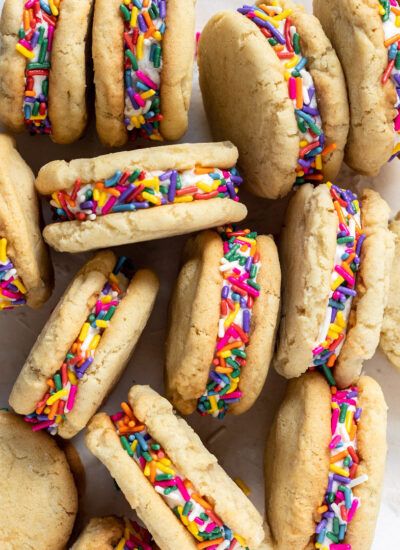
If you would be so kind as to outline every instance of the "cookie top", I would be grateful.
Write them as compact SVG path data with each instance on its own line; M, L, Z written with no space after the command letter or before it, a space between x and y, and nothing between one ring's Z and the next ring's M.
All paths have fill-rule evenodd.
M288 83L285 79L285 67L263 33L268 22L256 17L254 21L240 13L222 12L211 18L202 33L199 48L200 85L207 114L215 139L231 139L238 147L241 155L240 164L248 181L249 187L255 194L269 198L277 198L288 193L300 172L298 161L300 148L304 148L296 120L294 104L289 96ZM337 149L323 156L322 161L326 163L326 177L332 178L336 175L342 160L348 125L348 109L344 78L337 58L317 19L307 13L289 1L282 2L283 8L292 10L290 20L299 27L303 59L308 60L309 79L313 78L318 104L315 109L320 109L326 144L337 142ZM265 144L261 151L257 144L260 139ZM226 82L229 82L229 94L224 93ZM242 82L246 82L246 87L243 91ZM260 20L261 30L256 24ZM315 114L313 107L309 112Z
M392 267L390 281L390 288L381 331L380 345L389 360L396 368L400 369L400 340L399 336L400 316L400 290L399 286L400 282L400 218L398 213L396 217L389 225L391 231L394 235L395 241L395 252Z
M89 522L77 540L71 548L71 550L113 550L117 545L123 536L124 526L123 520L114 516L109 516L107 517L91 518Z
M2 517L7 517L7 522L2 522L0 529L0 536L4 550L12 550L15 546L27 548L51 548L55 550L63 550L68 542L77 511L77 494L72 475L65 457L52 438L46 434L34 434L23 420L10 412L0 410L0 460L3 470L7 475L2 476L0 483L0 509Z
M352 168L360 173L372 176L377 174L382 165L388 161L392 153L395 135L393 121L396 115L395 105L397 97L395 87L390 80L383 85L382 78L388 63L388 54L385 42L382 20L379 12L380 4L378 0L314 0L314 12L332 43L340 60L346 77L350 108L350 127L345 156L346 163ZM357 52L357 62L355 62L354 52Z

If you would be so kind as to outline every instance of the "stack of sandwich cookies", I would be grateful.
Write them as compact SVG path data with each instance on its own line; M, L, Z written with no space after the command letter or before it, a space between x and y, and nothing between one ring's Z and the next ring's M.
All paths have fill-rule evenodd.
M221 420L228 411L239 414L249 409L260 394L266 378L273 351L279 308L280 284L280 271L277 250L271 237L259 236L248 229L242 230L228 226L214 232L205 232L188 241L184 256L184 264L179 275L170 305L170 323L167 341L166 372L167 394L174 405L182 414L189 414L197 408L201 415L210 415Z
M215 457L204 448L200 440L188 425L174 415L171 404L147 387L136 386L131 389L129 395L129 404L123 403L121 412L109 417L104 414L97 414L89 425L86 439L89 449L105 464L132 506L144 522L159 546L168 550L175 548L195 549L208 548L219 550L230 548L240 549L265 547L263 542L265 536L261 517L234 482L228 477L218 464Z
M3 9L1 24L3 39L0 73L1 77L0 94L1 99L0 116L2 122L15 131L20 131L25 127L32 134L51 134L54 141L60 143L71 143L80 137L86 125L86 76L85 43L88 30L92 0L76 1L78 0L26 0L17 3L7 0Z
M347 550L371 547L379 506L386 454L386 405L380 386L369 377L362 376L356 385L344 390L329 386L319 374L311 373L289 382L287 393L272 427L265 453L266 499L267 515L277 550L290 547L302 549L312 547L324 550ZM294 492L296 497L282 515L282 508Z
M39 193L50 195L55 222L44 229L45 240L56 250L74 252L176 235L243 219L247 212L245 206L239 203L238 192L242 179L234 166L237 159L237 149L230 143L215 144L177 145L107 155L93 159L74 160L69 163L62 161L51 162L40 170L36 183ZM154 207L162 207L155 212Z
M10 397L10 403L18 414L25 414L25 421L31 425L33 431L48 430L53 436L57 433L63 437L70 438L83 428L116 382L128 360L150 314L158 288L158 282L152 271L142 270L135 274L128 260L122 257L117 260L112 252L100 252L81 269L55 309L33 348L15 384Z
M378 344L387 296L393 251L393 238L388 228L389 208L376 192L365 189L359 202L355 193L328 183L315 189L307 185L299 189L290 202L282 235L282 263L284 274L283 315L281 323L275 366L278 371L288 378L299 376L309 369L322 370L330 384L346 388L356 382L361 372L363 361L372 357Z
M39 206L35 191L33 173L15 149L15 141L3 133L0 137L0 190L2 199L0 205L0 310L8 310L25 304L34 308L40 307L50 296L53 284L53 275L50 260L41 235Z
M96 89L96 114L97 128L101 141L108 146L121 146L129 139L143 138L155 141L179 139L187 129L192 80L192 71L195 45L194 34L194 3L181 0L151 0L119 1L97 0L95 6L92 46ZM104 56L104 50L109 54Z
M155 550L156 546L149 532L134 521L113 516L108 517L92 518L70 550Z
M201 36L199 57L200 81L207 113L215 136L232 139L239 149L243 168L252 190L257 194L274 199L287 193L294 183L316 183L335 178L341 165L348 128L348 110L344 79L339 62L318 21L289 0L275 0L269 4L260 2L255 5L246 5L238 10L243 17L226 12L213 16ZM260 109L251 110L246 104L239 88L241 81L246 81L249 87L246 94L271 113L267 119L260 118ZM221 99L222 90L218 83L222 79L229 82L233 97ZM264 156L252 142L260 138L267 144ZM224 58L235 58L233 68ZM266 80L262 87L254 87L260 79ZM230 37L221 41L220 37L225 34ZM241 105L237 111L232 103ZM245 40L246 48L240 47Z

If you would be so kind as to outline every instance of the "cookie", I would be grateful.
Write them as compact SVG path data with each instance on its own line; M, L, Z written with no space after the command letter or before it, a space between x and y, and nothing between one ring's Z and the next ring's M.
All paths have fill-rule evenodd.
M2 284L0 291L0 310L21 306L26 304L33 308L39 308L49 298L53 287L53 271L47 249L42 238L40 226L40 212L34 184L34 176L32 172L15 148L15 140L6 134L0 134L0 191L2 200L0 202L0 280Z
M174 415L171 404L147 386L133 386L129 393L129 403L123 403L121 412L111 416L104 413L97 414L89 423L86 438L87 445L93 454L102 461L121 489L129 503L149 530L159 547L164 550L191 549L196 550L205 539L204 533L210 525L214 526L215 544L236 540L236 548L243 549L247 546L253 549L263 548L265 535L262 518L241 490L219 465L216 458L203 445L200 439L186 422Z
M378 344L388 292L391 265L394 249L392 236L388 228L389 207L376 191L365 189L359 199L356 194L332 184L324 184L314 188L308 184L296 191L289 204L281 241L281 257L283 280L282 316L274 365L278 372L288 378L299 376L310 368L321 370L332 385L336 383L342 388L356 382L361 372L363 361L372 358Z
M96 0L94 17L92 46L96 91L96 123L98 135L105 146L122 146L130 139L142 138L154 141L177 140L186 132L188 124L188 113L191 95L193 62L195 50L195 0L156 0L150 3L123 3L119 0Z
M247 215L247 208L239 202L237 191L242 179L234 166L237 160L237 149L230 143L181 144L105 155L92 159L80 159L69 161L54 161L46 165L40 171L35 184L40 194L50 195L55 222L45 228L43 234L46 241L58 251L75 252L169 237L241 220Z
M256 6L247 5L235 12L222 12L214 15L203 30L199 45L199 59L200 85L208 119L215 139L230 139L239 148L240 162L249 190L259 196L276 199L287 194L295 183L327 181L335 178L341 165L348 131L349 119L346 89L343 73L337 56L317 19L289 0L280 0L271 6L258 2Z
M356 386L343 390L331 389L319 373L311 373L289 382L287 392L270 432L265 453L266 511L276 549L292 548L309 549L320 543L321 548L335 546L357 550L364 550L371 547L380 501L386 455L386 424L387 408L381 388L372 378L362 376Z
M84 131L87 119L86 104L86 43L93 0L68 0L44 2L37 0L5 0L0 25L0 122L16 133L26 128L31 134L49 134L56 143L68 144L78 139Z
M397 92L400 75L400 65L396 60L398 45L396 40L398 32L396 24L397 8L389 3L382 4L377 0L314 0L314 11L331 41L341 62L346 77L350 108L350 129L345 154L345 161L353 169L363 174L372 176L376 175L384 164L400 152L400 139L398 133L400 129L400 99Z
M400 320L400 298L398 286L399 285L400 263L400 218L398 213L396 217L389 225L391 231L394 235L395 241L395 252L392 267L390 281L390 287L383 321L380 341L380 345L389 360L396 368L400 369L400 346L399 342L400 338L399 330Z
M0 483L0 515L8 521L1 521L0 536L2 550L15 550L22 548L64 550L66 546L72 530L78 507L77 491L65 456L51 437L44 433L34 434L22 419L10 412L4 410L0 412L0 461L3 473Z
M186 246L182 268L179 274L170 305L169 330L166 347L166 378L167 396L180 413L189 414L197 410L203 415L209 414L220 419L228 412L240 414L248 410L258 397L264 385L273 351L280 301L280 267L276 247L272 238L253 232L226 227L218 231L206 231L189 240Z
M71 549L72 550L122 550L126 548L149 550L156 550L156 546L147 530L140 526L135 522L113 516L108 517L92 518L87 525Z
M83 266L74 278L51 315L33 347L15 383L10 396L10 404L17 413L23 415L34 431L47 430L52 434L58 433L62 438L71 438L84 427L111 390L121 375L145 326L152 309L159 286L158 279L152 271L145 269L139 270L135 273L128 259L124 257L117 259L111 251L104 251L97 254Z

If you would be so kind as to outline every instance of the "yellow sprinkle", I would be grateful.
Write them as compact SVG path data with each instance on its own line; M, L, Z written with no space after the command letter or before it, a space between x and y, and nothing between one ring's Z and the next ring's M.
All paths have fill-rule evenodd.
M157 192L159 189L159 180L157 177L153 177L155 178L141 180L140 183L146 187L150 187L155 189Z
M109 276L109 281L113 283L117 284L119 283L118 279L114 273L110 273Z
M338 404L339 403L333 402L331 402L331 408L333 409L340 408Z
M96 334L93 338L90 344L88 349L92 350L97 348L98 345L101 338L101 336L100 334Z
M109 323L108 321L104 320L96 320L96 326L100 328L107 328Z
M68 391L65 387L64 389L60 390L49 397L46 402L46 405L50 406L52 405L61 398L67 395Z
M182 195L184 196L177 197L174 199L174 203L186 203L191 202L194 200L192 195Z
M160 205L161 204L161 200L160 198L153 195L152 194L145 191L143 191L142 195L144 199L151 203L156 205Z
M7 239L5 238L1 238L0 241L0 262L2 263L6 263L7 259L6 250L7 252Z
M235 483L236 483L245 495L248 496L251 494L251 490L241 478L237 477L238 478L234 478Z
M298 64L299 59L297 55L296 54L293 58L286 62L284 66L288 69L292 68Z
M165 465L168 466L172 464L171 460L165 457L163 458L158 462L160 462Z
M138 441L136 439L132 442L131 447L131 448L134 453L138 444Z
M341 333L343 329L343 326L340 326L335 323L332 323L330 326L330 330L332 330L336 332Z
M322 170L322 155L320 154L316 156L315 161L315 166L317 170Z
M56 424L61 424L61 423L63 419L62 415L57 415L55 419Z
M153 33L153 37L158 41L161 41L162 40L162 36L160 32L158 30Z
M135 27L137 23L138 11L138 9L135 5L132 9L131 15L130 24L131 27Z
M335 465L336 464L331 464L330 467L330 471L345 477L349 477L349 473L344 469L340 467Z
M140 34L137 41L136 54L137 52L137 59L140 60L143 58L143 53L144 35L142 34Z
M0 292L0 298L5 301L1 301L0 304L0 310L2 310L6 308L11 306L12 304L13 303L9 300L5 300L2 296Z
M223 358L227 358L231 356L231 351L229 350L225 350L227 351L220 352L218 355Z
M51 10L53 16L57 16L59 15L59 11L55 5L53 0L49 0L49 6Z
M106 192L104 191L103 190L100 194L100 199L99 197L98 205L99 207L103 207L107 201L108 200L108 196Z
M159 461L158 463L157 461L157 468L163 472L164 473L174 475L174 473L175 473L173 469L166 466Z
M384 14L385 16L385 8L381 5L379 5L379 14L383 16Z
M308 145L308 142L305 140L301 140L299 146L300 144L301 149L302 148Z
M116 547L116 550L124 550L125 544L125 538L122 538Z
M346 416L345 423L345 427L347 432L350 433L353 420L354 413L352 410L348 410Z
M46 117L46 115L31 115L30 120L36 121L40 121L45 119Z
M259 18L265 21L269 21L273 26L277 28L279 27L279 23L276 17L277 16L272 17L266 14L265 12L256 10L255 13L257 16Z
M199 531L197 526L195 522L191 521L193 522L189 522L188 526L188 530L196 537Z
M137 116L132 116L130 120L134 127L138 129L139 127L140 129L140 124Z
M395 26L400 27L400 17L398 14L395 18Z
M143 471L144 475L147 477L151 476L150 475L150 464L151 463L147 462Z
M164 141L163 137L160 134L154 133L149 136L150 140L155 141Z
M331 285L331 290L336 290L344 281L344 279L340 276L338 276L333 282Z
M279 15L278 13L275 17L275 20L279 21L280 20L286 19L288 17L292 14L292 9L285 9L287 10L283 10Z
M98 201L100 197L100 193L98 189L94 189L93 192L93 200L97 202Z
M26 294L27 292L27 290L20 279L16 278L18 279L14 279L13 284L13 285L17 287L19 291L23 294Z
M21 44L17 42L16 46L16 50L25 57L29 59L33 59L35 55L35 53L34 52L29 50Z
M246 546L247 548L247 543L245 539L239 535L235 533L235 535L234 535L236 539L239 544L240 545L245 548Z
M216 398L214 395L210 395L209 397L209 401L211 406L210 412L213 413L218 411L217 405Z
M207 193L210 192L211 192L212 188L211 186L204 182L197 182L196 185L199 189Z
M73 372L69 370L68 373L68 378L71 384L73 385L77 385L78 381L77 377L76 376Z
M142 99L148 99L150 98L156 93L154 89L153 91L152 89L142 93L141 94Z
M57 206L61 208L61 205L58 198L57 193L53 193L52 196L52 200L54 200L57 205Z
M112 301L112 297L109 295L105 295L107 296L103 296L101 300L102 303L105 304L110 303L108 302Z
M284 70L284 77L287 82L291 76L291 73L290 72L286 70L285 72Z
M86 322L85 322L82 328L78 338L79 341L82 342L86 339L90 326L90 324Z

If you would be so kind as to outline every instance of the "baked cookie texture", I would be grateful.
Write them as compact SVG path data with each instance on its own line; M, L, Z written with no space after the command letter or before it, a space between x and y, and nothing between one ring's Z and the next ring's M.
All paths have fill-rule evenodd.
M210 499L217 514L235 531L245 537L251 548L261 548L265 537L262 518L244 494L219 465L215 456L209 453L191 427L182 419L174 415L171 403L146 386L133 386L129 393L129 402L139 420L145 423L152 436L162 445L169 457L183 475L192 481L200 493ZM177 550L175 548L196 549L197 545L195 540L181 523L177 521L173 513L165 504L146 479L140 469L122 447L114 427L108 415L101 413L94 416L88 426L86 442L92 453L103 462L120 487L131 506L149 530L160 547L166 550Z
M71 550L113 550L120 540L124 532L124 523L122 519L114 516L92 518L86 526L76 542L72 545Z
M128 139L128 133L124 123L124 114L125 96L123 67L124 63L123 22L119 7L121 3L119 0L96 0L93 25L92 51L95 75L96 97L96 124L98 135L104 145L115 147L124 145ZM166 30L163 40L163 60L160 91L161 109L164 118L160 125L161 135L168 140L177 140L187 131L192 82L192 75L195 46L194 32L195 28L195 0L167 0ZM103 55L106 50L109 55Z
M64 550L70 536L78 507L76 488L66 458L53 439L45 433L33 433L27 423L13 413L4 410L0 412L0 462L2 466L2 474L0 484L0 515L8 521L1 521L0 532L1 547L5 550L15 550L22 547L31 550L42 548L50 548L56 550Z
M350 127L345 156L346 163L355 170L363 174L372 176L376 175L381 167L391 157L395 136L393 122L396 112L394 106L396 102L396 93L394 85L390 80L383 86L381 80L387 65L387 51L384 45L383 25L378 11L380 5L378 0L314 0L313 4L315 13L332 43L340 60L346 77L350 106Z
M169 331L166 346L166 379L167 395L177 409L184 414L191 414L196 408L197 400L205 390L216 344L220 309L222 278L219 270L220 260L224 253L221 238L216 232L206 231L189 240L184 251L183 266L178 277L171 301ZM246 349L247 358L246 365L241 374L240 387L244 395L239 402L232 405L229 411L239 414L249 409L260 394L266 378L273 351L280 300L280 268L276 247L271 237L259 236L257 242L261 258L261 266L258 278L262 293L256 300L253 310L252 327L249 344Z
M318 517L316 510L321 504L327 487L329 466L329 445L331 437L330 391L327 382L319 373L309 373L289 382L285 398L279 410L268 438L265 454L266 509L276 549L295 548L299 550L314 548L312 541ZM368 474L368 480L352 490L362 504L348 527L345 542L355 550L364 550L371 546L379 508L386 453L386 423L387 407L380 386L371 378L362 375L357 384L360 390L359 405L363 410L357 433L358 451L360 461L356 475Z
M44 304L50 296L53 288L53 271L47 248L42 239L40 227L41 215L34 185L34 176L31 170L19 154L15 147L15 140L6 134L0 134L0 191L2 200L0 202L0 237L6 238L8 242L7 251L17 271L27 290L27 303L30 307L37 308Z
M390 282L390 288L387 301L387 305L385 310L380 340L380 345L389 360L396 368L400 369L400 339L399 335L400 317L400 291L399 287L400 277L400 217L398 213L396 217L390 224L389 227L395 238L395 252L392 266Z
M109 275L114 266L117 257L110 251L104 251L95 255L93 259L86 263L74 278L57 305L35 343L13 387L9 401L14 410L20 414L30 414L46 392L47 385L46 381L59 369L71 345L77 337ZM94 360L79 383L79 388L73 409L67 415L58 432L61 437L68 438L73 437L84 427L116 383L128 361L150 315L159 286L158 279L152 271L143 269L136 272L129 285L127 292L118 307L96 350Z
M173 236L242 220L247 215L247 209L243 204L229 199L213 198L208 200L168 205L133 212L115 213L99 217L94 221L74 221L53 223L45 228L43 234L46 241L57 250L62 251L74 252L149 240ZM109 178L119 169L132 171L136 168L148 170L166 170L170 169L183 170L192 168L196 165L207 167L230 168L236 164L238 153L236 147L229 142L222 143L180 144L104 155L93 159L77 159L69 162L61 161L50 162L40 170L36 182L36 187L39 193L48 195L55 191L71 187L78 177L85 183Z
M312 350L316 343L320 327L324 319L328 301L336 244L337 217L327 187L323 185L314 188L310 185L303 185L292 197L286 215L281 241L281 256L283 279L282 316L274 365L278 372L288 378L299 376L312 364ZM378 344L390 280L390 272L394 250L393 237L388 228L389 207L376 191L365 189L360 195L362 223L366 236L361 253L361 265L357 277L357 295L353 301L348 323L347 336L334 368L334 376L339 387L347 387L358 380L364 361L372 357Z
M49 115L52 125L52 139L57 143L70 144L81 136L85 128L87 119L86 106L86 44L93 0L63 0L60 6L60 12L54 37L51 63L49 95ZM5 126L16 132L24 130L23 99L25 90L25 70L26 60L16 49L18 34L23 18L24 0L6 0L2 12L0 26L0 119Z
M296 178L295 173L299 151L299 135L292 102L289 98L282 65L276 54L255 24L237 12L221 12L212 17L203 30L199 45L199 57L200 85L208 119L215 139L230 139L237 145L240 152L240 163L251 191L256 194L268 198L277 198L289 192ZM324 131L328 139L336 142L338 148L325 158L326 178L332 178L336 176L342 161L349 121L346 89L342 69L333 49L317 19L289 0L285 1L283 7L293 9L292 18L301 35L304 52L309 60L309 70L315 83ZM225 91L229 82L229 94ZM259 147L261 141L264 147Z

